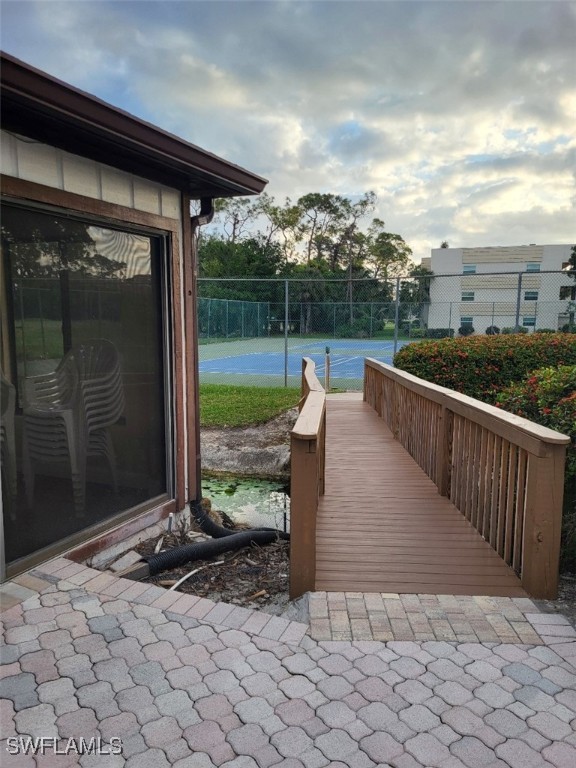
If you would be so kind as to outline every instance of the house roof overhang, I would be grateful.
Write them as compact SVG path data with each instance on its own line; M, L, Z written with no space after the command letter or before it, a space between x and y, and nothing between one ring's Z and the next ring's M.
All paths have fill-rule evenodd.
M194 198L208 197L212 198L259 194L267 184L267 180L243 168L233 164L184 140L63 82L3 52L0 56L1 106L1 121L3 129L52 145L69 152L180 190Z

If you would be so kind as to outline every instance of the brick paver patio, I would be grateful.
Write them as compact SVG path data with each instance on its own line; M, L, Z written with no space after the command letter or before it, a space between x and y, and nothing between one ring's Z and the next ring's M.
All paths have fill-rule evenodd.
M530 600L337 593L316 593L310 597L311 626L107 576L61 558L3 586L0 765L5 766L161 767L292 768L370 768L374 766L464 768L575 768L576 758L576 631L562 615L541 613ZM77 754L74 746L93 737L113 747L121 742L122 754ZM25 737L49 739L44 756L9 753L36 744Z

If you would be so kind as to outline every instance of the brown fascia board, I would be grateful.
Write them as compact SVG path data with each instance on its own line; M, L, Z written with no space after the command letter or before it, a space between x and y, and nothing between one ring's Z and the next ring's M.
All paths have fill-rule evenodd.
M207 197L224 197L259 194L267 184L267 180L204 150L46 74L3 52L0 54L1 106L2 128L145 178L179 189L194 198Z

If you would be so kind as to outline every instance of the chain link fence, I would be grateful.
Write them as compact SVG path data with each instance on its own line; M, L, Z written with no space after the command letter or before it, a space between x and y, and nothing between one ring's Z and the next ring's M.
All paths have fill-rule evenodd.
M319 377L326 376L326 358L330 356L330 386L350 390L362 389L363 357L373 357L390 364L396 351L404 345L424 339L465 336L474 334L523 333L576 329L576 277L561 271L436 275L388 279L306 280L211 279L202 277L198 282L198 306L201 382L283 386L299 386L301 358L306 355L315 360Z
M199 279L198 284L198 315L201 381L299 387L301 358L308 355L316 361L319 375L325 375L326 349L330 353L331 385L344 389L362 389L363 357L373 357L391 363L395 352L405 344L431 338L455 337L473 334L576 330L576 274L525 271L517 272L400 277L389 280L315 280ZM14 289L16 351L28 376L42 371L63 355L61 326L60 285L58 279L17 279ZM130 282L90 279L70 281L68 316L82 336L103 336L116 342L121 329L120 314L125 325L152 288L147 280L134 280ZM140 329L143 356L147 333Z

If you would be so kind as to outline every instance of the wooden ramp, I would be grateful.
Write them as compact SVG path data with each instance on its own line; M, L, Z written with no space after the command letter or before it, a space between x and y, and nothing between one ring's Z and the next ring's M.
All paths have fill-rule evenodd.
M519 579L448 499L439 495L436 486L397 441L372 408L362 401L362 395L328 396L327 403L325 495L320 498L317 519L316 550L316 591L486 595L497 596L526 596Z

